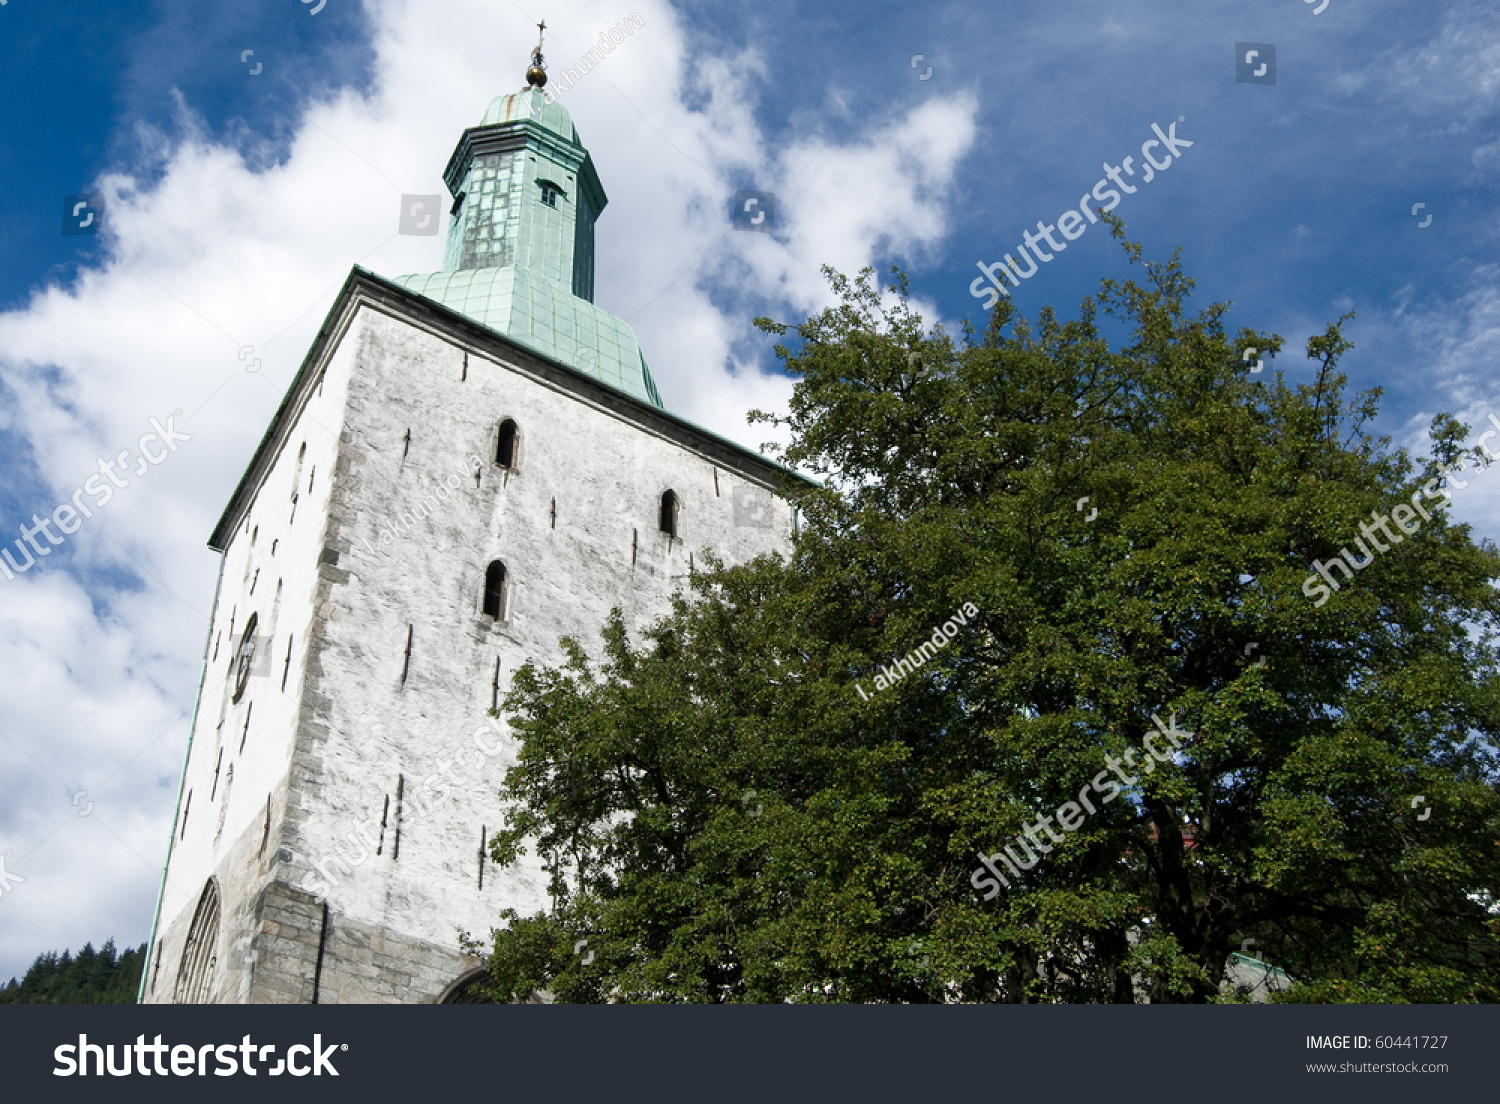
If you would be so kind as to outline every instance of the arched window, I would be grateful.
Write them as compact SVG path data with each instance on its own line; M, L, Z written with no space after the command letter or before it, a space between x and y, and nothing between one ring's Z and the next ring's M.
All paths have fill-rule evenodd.
M507 571L503 563L497 560L490 563L486 572L485 590L483 608L484 614L496 620L503 620L506 614L508 581Z
M496 465L511 471L517 471L518 435L518 426L514 420L506 419L500 425L497 442L496 455Z
M207 1003L211 992L216 961L220 922L220 895L216 881L210 877L203 891L190 928L179 969L173 1003L186 1004Z
M674 491L668 489L661 497L659 530L675 538L678 533L679 500Z
M563 194L561 187L550 181L544 180L540 182L542 202L547 206L555 208L559 197Z
M255 651L256 645L255 630L258 625L258 614L253 612L244 630L236 660L235 687L231 702L237 703L242 697L255 660Z
M486 967L476 967L463 974L448 986L436 1000L436 1004L492 1004L488 989L490 978Z

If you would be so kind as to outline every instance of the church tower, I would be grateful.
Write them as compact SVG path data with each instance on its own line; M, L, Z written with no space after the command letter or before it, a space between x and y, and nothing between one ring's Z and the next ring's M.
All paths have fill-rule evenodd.
M558 662L558 637L571 634L595 652L608 610L618 605L634 631L662 616L705 548L732 563L790 547L793 509L771 493L789 473L773 463L666 411L630 325L593 304L595 223L608 201L567 109L546 99L539 47L524 91L500 96L461 138L444 174L453 202L443 271L388 279L354 267L208 542L222 560L203 674L141 995L143 1002L349 1003L462 1001L479 965L461 954L459 930L485 935L505 907L526 915L548 906L546 877L536 863L499 870L487 861L484 841L501 825L497 791L515 748L502 723L490 717L523 661Z

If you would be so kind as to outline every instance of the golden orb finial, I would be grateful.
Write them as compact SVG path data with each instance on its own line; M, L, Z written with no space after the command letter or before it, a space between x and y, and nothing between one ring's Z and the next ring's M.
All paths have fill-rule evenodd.
M537 46L532 51L531 66L526 73L526 79L529 87L542 88L547 82L547 76L542 51L542 44L545 27L545 19L538 24L539 30L539 38Z

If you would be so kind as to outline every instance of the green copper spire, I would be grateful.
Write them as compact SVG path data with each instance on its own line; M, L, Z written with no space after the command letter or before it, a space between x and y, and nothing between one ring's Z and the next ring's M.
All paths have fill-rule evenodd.
M608 202L590 157L566 109L540 89L547 82L539 45L533 52L527 90L495 98L477 126L464 131L443 175L454 200L442 272L399 277L396 282L634 397L662 408L663 404L631 328L623 320L593 305L594 223Z

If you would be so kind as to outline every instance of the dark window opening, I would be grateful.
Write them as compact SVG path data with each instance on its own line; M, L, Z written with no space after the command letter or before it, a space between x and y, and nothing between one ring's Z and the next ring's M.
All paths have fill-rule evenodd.
M496 620L504 620L506 609L508 581L506 567L499 561L494 561L487 567L483 610L484 614Z
M557 200L562 193L560 188L548 180L541 183L541 198L543 203L548 206L553 208L557 207Z
M517 470L516 461L517 457L518 427L514 420L506 419L500 426L497 440L496 457L496 465L511 471Z
M676 537L678 533L678 522L679 502L677 497L673 491L669 490L662 495L660 510L659 529L671 537Z

